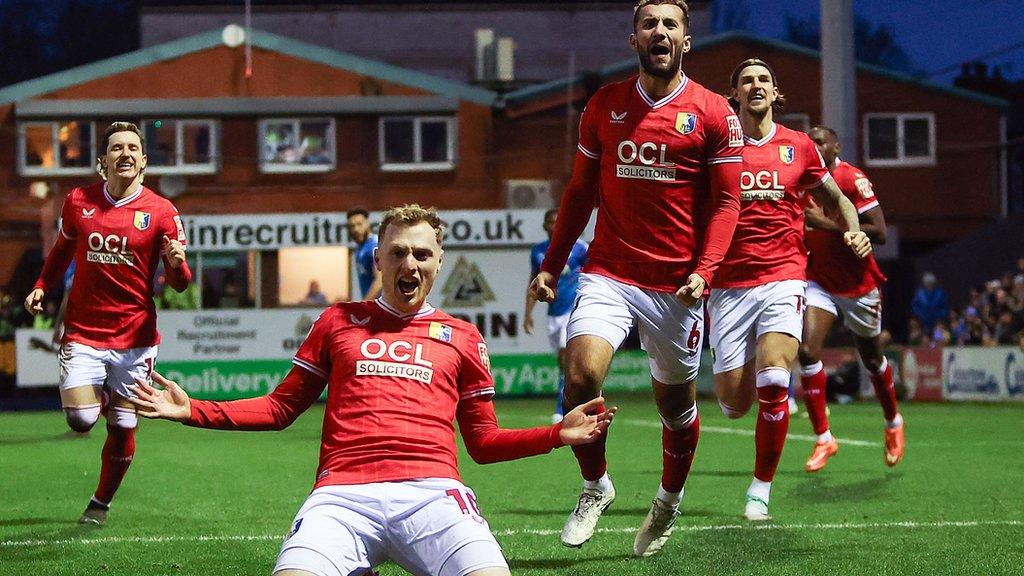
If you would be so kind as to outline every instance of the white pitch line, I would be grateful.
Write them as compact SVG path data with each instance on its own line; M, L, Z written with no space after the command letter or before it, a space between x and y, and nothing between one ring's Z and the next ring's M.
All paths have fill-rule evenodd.
M983 520L979 521L948 521L926 522L903 521L866 523L830 523L796 524L751 523L743 524L675 526L675 531L688 532L697 532L743 530L795 530L799 529L846 530L889 528L962 528L992 526L1024 526L1024 520ZM560 534L561 529L509 529L494 532L495 536L512 536L522 534L544 536ZM637 530L634 526L626 528L599 528L595 531L602 533L633 533Z
M936 528L965 528L995 526L1024 526L1024 520L951 520L928 522L904 521L857 523L807 523L787 524L761 523L676 526L674 530L684 532L710 532L740 530L765 531L810 529L825 530L857 530L887 528L921 529ZM142 544L178 542L281 541L285 536L279 535L215 535L116 537L76 539L45 540L41 539L0 541L0 548L133 543ZM495 536L506 537L521 535L549 536L561 533L561 529L506 529L494 531ZM636 527L622 528L597 528L598 533L635 533Z
M755 435L754 430L738 428L711 426L706 426L701 424L701 432L705 432L731 434L751 437ZM883 443L872 441L858 440L838 437L835 440L841 445L869 447L881 447ZM629 425L661 428L662 424L659 422L615 418L615 421ZM787 439L817 442L817 436L794 434L791 433L787 435Z

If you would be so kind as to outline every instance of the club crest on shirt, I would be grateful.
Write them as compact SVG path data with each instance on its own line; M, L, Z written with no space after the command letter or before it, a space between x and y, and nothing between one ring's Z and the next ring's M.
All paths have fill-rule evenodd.
M779 157L782 162L786 164L790 164L794 161L795 155L795 150L793 146L779 145Z
M697 120L697 116L693 114L684 112L677 113L677 116L675 122L675 129L682 134L685 135L692 133L696 128Z
M429 337L446 343L451 342L452 334L452 327L438 322L431 322L428 330Z
M149 228L151 221L151 214L147 212L135 211L134 216L134 227L140 231L144 231Z

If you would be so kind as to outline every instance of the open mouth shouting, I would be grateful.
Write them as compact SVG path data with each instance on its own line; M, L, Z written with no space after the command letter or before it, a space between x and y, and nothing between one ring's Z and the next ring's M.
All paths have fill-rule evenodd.
M656 44L651 46L649 52L651 56L657 59L661 59L663 57L669 57L672 51L670 46L667 42Z
M420 280L415 277L404 277L406 278L399 277L396 282L397 291L403 296L407 298L411 298L415 297L421 284Z

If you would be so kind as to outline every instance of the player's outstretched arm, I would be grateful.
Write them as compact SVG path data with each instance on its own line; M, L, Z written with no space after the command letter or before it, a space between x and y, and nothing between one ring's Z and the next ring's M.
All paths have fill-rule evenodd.
M132 390L134 396L127 399L135 405L139 415L153 419L163 419L186 423L191 414L191 405L189 396L177 383L165 378L155 370L152 374L152 381L160 385L163 389L158 389L143 381L137 381Z
M860 230L859 219L856 209L852 203L841 191L833 179L829 178L823 184L810 190L813 199L827 211L838 212L846 226L846 230L843 234L844 243L852 249L861 259L871 252L871 244L866 234Z
M598 397L578 406L565 415L561 423L559 434L561 441L566 445L575 445L588 444L595 441L606 432L617 411L617 407L605 408L603 397Z
M129 399L144 417L174 420L196 427L230 430L280 430L287 427L319 397L326 385L324 378L298 366L294 366L271 394L255 398L222 402L189 399L186 393L175 383L154 372L153 381L165 389L159 390L146 383L137 383L135 397Z
M603 398L598 398L578 407L566 415L561 423L550 426L525 429L499 429L492 401L487 397L475 397L460 401L457 413L459 427L469 453L475 462L483 464L512 460L546 453L560 446L586 444L596 441L607 430L618 408L603 409Z

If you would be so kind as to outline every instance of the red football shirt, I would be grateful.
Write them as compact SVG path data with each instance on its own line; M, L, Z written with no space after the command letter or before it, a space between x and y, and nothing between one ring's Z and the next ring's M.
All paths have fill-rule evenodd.
M155 345L159 343L152 283L161 257L164 236L186 243L184 231L177 211L171 202L143 186L121 199L115 199L109 195L103 182L91 186L73 189L65 200L61 214L59 244L70 243L67 256L76 259L76 269L67 307L64 340L104 349L123 349ZM36 285L47 291L62 279L69 261L59 262L63 255L55 246Z
M560 435L561 425L514 430L499 429L491 400L494 390L486 347L476 327L426 305L416 314L403 315L379 300L368 302L341 303L327 309L317 320L293 360L296 366L273 392L263 397L228 402L192 401L188 424L206 428L245 430L277 430L288 426L329 387L315 487L340 484L359 484L438 477L459 479L453 420L457 417L467 450L476 462L485 463L515 459L545 453L562 445Z
M725 99L684 76L677 90L656 101L644 92L638 77L604 86L593 95L581 118L578 152L599 164L599 184L593 192L598 204L597 224L584 272L596 273L633 285L661 291L676 291L697 266L711 209L708 164L741 162L742 141L740 122ZM582 221L558 224L542 269L558 276L574 240L565 231L583 228L594 201L584 210L560 210L559 219L572 218Z
M460 399L494 394L486 346L475 326L428 306L413 316L403 316L378 300L331 307L320 316L294 358L295 364L328 379L328 393L316 485L366 483L429 477L458 478L454 420Z
M831 294L846 297L858 297L873 290L886 280L872 254L862 259L857 257L843 241L841 233L822 230L808 229L805 234L805 243L810 253L807 277L820 285ZM853 204L859 215L879 206L870 181L861 170L837 158L832 170L832 175L840 189Z
M731 246L713 283L713 288L745 288L785 280L804 280L807 263L806 250L802 240L804 232L803 199L806 189L818 187L830 178L829 172L813 141L805 134L774 123L771 130L761 141L746 137L743 152L743 167L740 178L741 211Z

